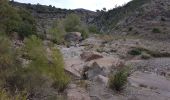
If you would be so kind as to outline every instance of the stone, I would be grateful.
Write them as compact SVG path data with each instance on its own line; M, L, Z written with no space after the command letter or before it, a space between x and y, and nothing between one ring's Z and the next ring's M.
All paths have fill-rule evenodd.
M68 88L66 91L67 95L67 100L91 100L89 95L88 92L85 91L85 89L77 87L70 87L72 88Z
M104 57L100 54L96 52L83 52L80 56L82 57L80 58L86 61L89 61L101 58L102 58Z
M66 34L65 39L66 41L71 42L78 42L83 39L82 38L82 37L80 32L70 32Z
M120 60L119 58L109 57L102 57L104 58L97 59L89 62L85 65L84 69L85 77L86 75L87 79L91 79L90 80L99 75L108 76L110 73L114 68L118 68L122 66L124 66L124 61Z
M95 77L94 81L102 85L107 86L109 78L101 75L97 75L99 76Z
M71 59L70 57L69 59L65 59L65 68L64 66L65 71L66 71L74 77L74 78L79 79L81 78L81 76L84 66L84 62L78 58L73 58Z
M99 66L101 65L99 65L95 62L91 65L92 66L86 69L88 70L84 72L84 73L87 78L87 79L91 80L95 77L99 75L101 75L106 76L106 75L102 67Z

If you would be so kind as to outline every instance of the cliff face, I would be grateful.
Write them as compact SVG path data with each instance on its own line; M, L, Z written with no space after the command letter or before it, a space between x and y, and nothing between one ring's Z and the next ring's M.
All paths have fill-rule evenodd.
M144 36L148 37L161 38L169 38L170 36L170 28L169 30L170 24L170 0L132 0L132 1L125 5L121 7L118 7L107 12L103 12L101 15L96 17L94 21L93 19L93 23L97 25L101 31L106 31L113 34L128 34Z
M97 13L95 12L83 9L77 9L73 10L67 9L56 8L50 5L48 6L37 4L38 5L27 4L15 2L10 2L11 5L15 7L23 9L23 8L30 11L36 20L37 26L37 28L38 34L42 34L40 35L46 34L48 30L52 25L55 20L64 18L68 15L72 13L75 14L79 15L80 16L82 21L87 24L91 23L97 15Z
M126 32L128 34L137 34L149 37L152 36L160 37L163 36L167 38L169 38L170 28L169 30L170 24L170 1L168 0L151 0L150 2L143 5L136 11L129 16L126 17L122 20L118 22L116 26L112 31L114 33L119 31L120 32Z

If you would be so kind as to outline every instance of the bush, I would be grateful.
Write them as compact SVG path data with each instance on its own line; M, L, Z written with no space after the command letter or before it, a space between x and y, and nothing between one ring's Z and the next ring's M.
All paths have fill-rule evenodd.
M93 25L90 25L88 28L89 32L94 33L99 33L98 28L97 30L97 26Z
M9 35L13 32L18 32L22 37L34 34L36 33L36 30L35 21L31 15L28 11L19 9L15 9L15 8L8 4L8 0L1 0L0 3L1 8L0 9L1 18L0 19L0 31L3 32L7 33Z
M27 100L27 96L23 93L18 93L14 95L13 96L8 93L8 92L3 89L0 89L0 100Z
M43 46L42 41L37 37L33 35L34 36L30 36L32 37L26 39L25 42L25 48L24 46L23 50L26 55L24 56L26 56L28 60L32 60L30 64L29 63L29 68L34 69L38 71L43 72L43 70L46 70L43 68L47 68L48 64L48 60L46 55L46 51L44 47Z
M81 22L80 17L75 14L71 14L67 16L64 21L64 26L66 31L68 32L72 32L77 31L77 29L81 26Z
M71 14L67 16L64 20L64 27L66 32L76 32L77 31L82 33L82 37L85 38L89 37L88 36L88 32L89 33L88 29L86 25L82 23L79 16L75 14Z
M55 88L59 90L64 90L69 81L69 79L67 75L65 74L64 69L64 63L62 55L59 51L60 50L51 48L51 52L53 53L47 55L45 50L42 44L42 41L35 36L30 37L32 38L27 39L25 44L26 44L25 50L27 53L27 57L32 60L27 70L33 74L34 76L31 75L31 77L35 77L36 78L34 79L39 79L38 83L41 83L46 80L46 79L43 78L44 74L47 77L47 80L52 79L53 83L55 83ZM34 80L32 82L36 81L38 80ZM46 57L49 56L51 57ZM36 74L37 73L39 74ZM37 78L36 77L37 75Z
M27 60L30 62L26 65L28 66L17 67L19 68L9 75L11 76L5 77L6 83L4 86L13 93L15 93L16 90L21 91L27 91L30 97L32 98L38 96L42 96L45 94L49 95L45 92L52 88L50 87L53 86L59 91L63 91L67 85L69 81L69 77L65 74L64 69L64 64L62 56L58 49L52 49L52 53L48 54L47 54L45 49L43 46L42 42L39 38L35 36L31 36L24 41L25 42L25 46L22 49L21 55L22 54L23 54L22 58ZM52 95L50 93L50 96L54 96Z
M152 32L155 33L161 33L160 29L156 28L153 28Z
M141 55L142 53L143 52L139 49L137 48L135 48L131 50L127 53L134 56Z
M53 42L60 44L64 42L64 37L66 33L63 25L63 20L58 21L60 20L58 20L53 23L53 27L49 30L49 34L50 34Z
M64 61L62 55L58 49L54 49L53 47L52 51L52 55L53 61L51 62L53 62L50 67L51 69L49 72L51 73L53 80L54 78L54 82L53 85L55 89L56 87L59 91L63 91L66 87L68 84L70 79L69 78L65 73L64 70Z
M14 48L13 49L11 43L7 37L1 36L0 39L0 56L1 54L0 59L0 81L1 79L0 84L0 86L3 86L5 83L7 77L11 75L20 67L20 63L19 63L17 58L17 54Z
M20 36L24 37L25 36L29 36L35 34L36 34L36 25L35 20L31 14L31 13L23 9L21 10L18 11L18 12L22 20L20 23L18 33L19 31Z
M13 7L8 4L8 0L1 0L0 3L0 8L1 6L0 11L1 16L0 21L1 22L0 25L2 27L4 27L0 30L7 33L8 33L8 34L14 31L17 31L19 26L19 24L21 20L20 16L18 15L17 10L13 8Z
M119 91L121 91L126 84L127 82L127 73L125 69L121 69L121 70L116 73L117 74L112 74L109 79L109 87L114 90Z
M48 31L51 37L50 39L54 42L59 44L64 43L65 43L64 36L65 38L66 33L73 32L78 32L82 33L82 38L84 39L88 37L89 31L86 25L81 22L80 17L75 14L71 14L69 15L64 19L55 21L53 24L52 28Z

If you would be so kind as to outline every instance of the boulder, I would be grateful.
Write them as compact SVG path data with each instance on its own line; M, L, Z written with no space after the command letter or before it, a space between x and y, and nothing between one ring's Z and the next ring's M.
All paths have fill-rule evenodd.
M81 78L81 76L84 66L84 62L78 58L73 58L71 59L70 57L69 59L65 59L65 68L64 66L65 71L72 75L74 78L79 79Z
M101 58L102 58L104 57L100 54L96 52L83 52L80 56L82 57L80 58L86 61L86 62L89 61Z
M104 86L107 86L109 78L101 75L98 75L98 76L94 78L94 81Z
M119 58L109 57L102 57L104 58L94 60L87 63L84 68L84 73L86 77L86 78L90 80L99 75L101 75L107 77L112 70L113 72L113 69L124 65L124 61L120 60Z
M84 76L88 79L90 80L95 78L96 76L101 75L106 76L106 74L103 68L95 62L89 67L88 66L86 70L85 68L84 74L86 74Z
M82 36L80 32L70 32L66 34L65 39L66 41L71 42L80 42L78 41L82 40Z

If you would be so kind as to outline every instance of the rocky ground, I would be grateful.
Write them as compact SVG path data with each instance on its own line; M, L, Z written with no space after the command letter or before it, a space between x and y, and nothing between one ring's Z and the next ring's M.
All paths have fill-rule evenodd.
M67 99L70 100L170 100L170 85L169 87L170 82L169 77L170 79L170 57L168 57L170 50L170 43L163 41L147 40L145 39L124 37L120 38L114 37L112 39L108 39L103 37L95 36L91 36L91 37L79 43L69 47L62 46L58 46L63 54L65 62L65 69L72 77L72 81L66 90ZM128 78L128 82L124 90L120 93L116 93L108 88L108 77L111 72L115 72L115 70L124 65L128 66L130 70L130 74ZM143 48L140 55L129 55L129 51L135 48ZM157 52L160 56L155 56Z

